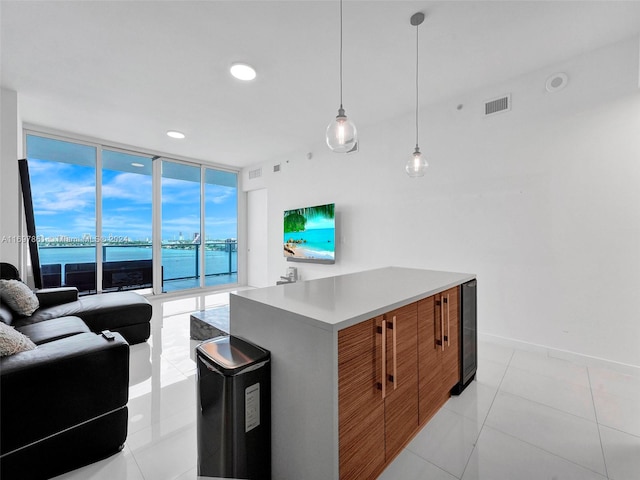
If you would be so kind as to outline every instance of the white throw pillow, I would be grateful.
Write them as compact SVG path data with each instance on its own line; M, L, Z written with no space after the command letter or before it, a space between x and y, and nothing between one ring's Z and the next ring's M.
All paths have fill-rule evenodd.
M39 306L39 302L37 297L33 291L25 284L18 280L8 280L0 279L0 297L12 310L21 315L27 316L32 314Z
M0 357L11 355L16 353L35 349L36 345L26 336L16 330L12 327L0 321Z

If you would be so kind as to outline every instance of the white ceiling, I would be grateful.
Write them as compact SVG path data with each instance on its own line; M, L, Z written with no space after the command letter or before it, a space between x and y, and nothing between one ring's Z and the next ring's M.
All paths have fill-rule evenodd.
M0 1L2 86L19 92L20 109L24 122L179 156L241 167L319 146L328 122L336 115L339 102L339 0L257 1ZM413 111L415 99L415 29L408 21L417 10L428 14L420 30L420 101L421 105L456 97L630 37L640 32L640 1L465 1L380 1L344 0L344 107L361 132L369 125ZM230 77L228 67L239 60L253 64L259 77L248 85ZM169 139L164 133L171 128L186 133L186 140Z

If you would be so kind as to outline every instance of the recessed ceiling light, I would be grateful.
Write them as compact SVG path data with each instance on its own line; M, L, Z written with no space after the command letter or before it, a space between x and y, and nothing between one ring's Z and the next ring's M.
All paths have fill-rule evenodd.
M230 68L230 73L236 78L240 80L247 81L252 80L256 78L256 70L249 65L242 63L234 63Z
M167 131L167 135L172 138L179 139L184 139L186 135L178 131L169 130L171 131Z
M553 93L563 89L567 86L568 81L568 77L565 73L561 72L560 73L556 73L547 78L546 85L545 84L546 89L549 93Z
M131 166L139 168L143 168L144 166L144 164L136 162L132 162L131 165Z

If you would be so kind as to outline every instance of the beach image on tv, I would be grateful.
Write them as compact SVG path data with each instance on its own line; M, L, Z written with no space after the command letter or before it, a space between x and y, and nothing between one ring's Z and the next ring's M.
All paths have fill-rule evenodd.
M298 259L335 260L335 203L317 206L285 211L284 216L284 256L293 257Z

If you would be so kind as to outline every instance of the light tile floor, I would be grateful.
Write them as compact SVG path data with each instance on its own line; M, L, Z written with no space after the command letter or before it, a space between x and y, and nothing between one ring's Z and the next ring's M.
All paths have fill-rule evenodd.
M479 346L479 365L477 378L460 397L452 397L386 470L380 478L384 480L604 480L640 480L640 378L604 368L589 367L542 355L483 342ZM58 480L192 480L197 479L195 383L196 369L193 350L199 342L189 340L189 316L191 312L228 303L228 292L153 301L152 335L149 342L131 347L131 380L129 406L129 432L124 451L107 459L58 477Z

